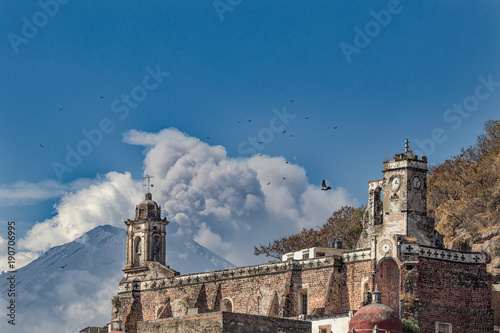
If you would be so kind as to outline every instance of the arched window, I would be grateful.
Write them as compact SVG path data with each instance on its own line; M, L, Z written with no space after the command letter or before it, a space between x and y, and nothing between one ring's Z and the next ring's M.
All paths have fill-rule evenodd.
M153 236L153 246L152 250L153 257L153 261L157 261L156 262L160 261L160 236L158 233L154 233Z
M134 262L136 266L140 266L141 264L142 252L142 239L140 236L136 236L134 242Z
M228 312L232 312L233 310L232 301L228 298L224 298L221 303L221 311Z
M371 298L371 294L370 289L368 278L364 283L362 293L363 301L362 305L364 306L370 304L372 300Z

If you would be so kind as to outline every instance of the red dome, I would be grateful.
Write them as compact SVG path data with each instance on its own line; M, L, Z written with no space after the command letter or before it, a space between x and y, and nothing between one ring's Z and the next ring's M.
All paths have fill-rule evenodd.
M365 330L372 330L376 326L381 330L387 330L393 332L403 332L402 323L398 315L389 307L383 304L376 303L372 303L358 310L351 319L349 325L349 331L351 332L353 328L357 332L362 332Z

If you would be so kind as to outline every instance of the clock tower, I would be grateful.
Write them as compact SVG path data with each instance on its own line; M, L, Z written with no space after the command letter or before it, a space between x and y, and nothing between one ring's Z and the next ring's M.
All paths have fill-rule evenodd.
M434 233L434 220L427 217L427 158L423 155L420 159L409 150L408 140L406 140L404 153L396 154L393 159L383 163L383 171L384 175L383 184L383 223L385 231L390 233L403 235L412 238L416 238L417 242L422 245L434 245L432 241Z
M408 140L406 140L404 153L395 154L394 158L383 163L383 179L369 181L369 189L368 202L363 220L363 230L357 245L358 249L371 247L373 237L394 239L397 235L413 239L419 244L429 246L439 246L436 242L438 238L434 228L434 219L427 216L427 158L423 156L419 158L413 154L409 147Z

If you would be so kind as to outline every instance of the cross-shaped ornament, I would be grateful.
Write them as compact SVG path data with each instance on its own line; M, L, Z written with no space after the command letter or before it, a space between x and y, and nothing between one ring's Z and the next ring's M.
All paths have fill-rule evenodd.
M150 179L153 178L154 178L154 176L146 175L145 176L143 179L146 179L147 177L148 183L147 185L145 184L142 186L147 186L148 191L149 194L151 190L151 189L153 186L153 184L151 184Z

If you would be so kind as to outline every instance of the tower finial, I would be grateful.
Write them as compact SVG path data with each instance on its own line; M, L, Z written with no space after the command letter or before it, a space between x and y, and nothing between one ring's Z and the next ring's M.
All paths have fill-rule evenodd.
M405 139L405 148L404 153L407 154L410 152L409 145L409 140L407 139Z
M147 194L148 192L149 194L152 186L153 188L153 184L150 183L150 179L155 177L153 176L151 176L146 174L144 178L142 179L146 179L147 177L148 183L147 185L145 184L142 186L147 186Z

